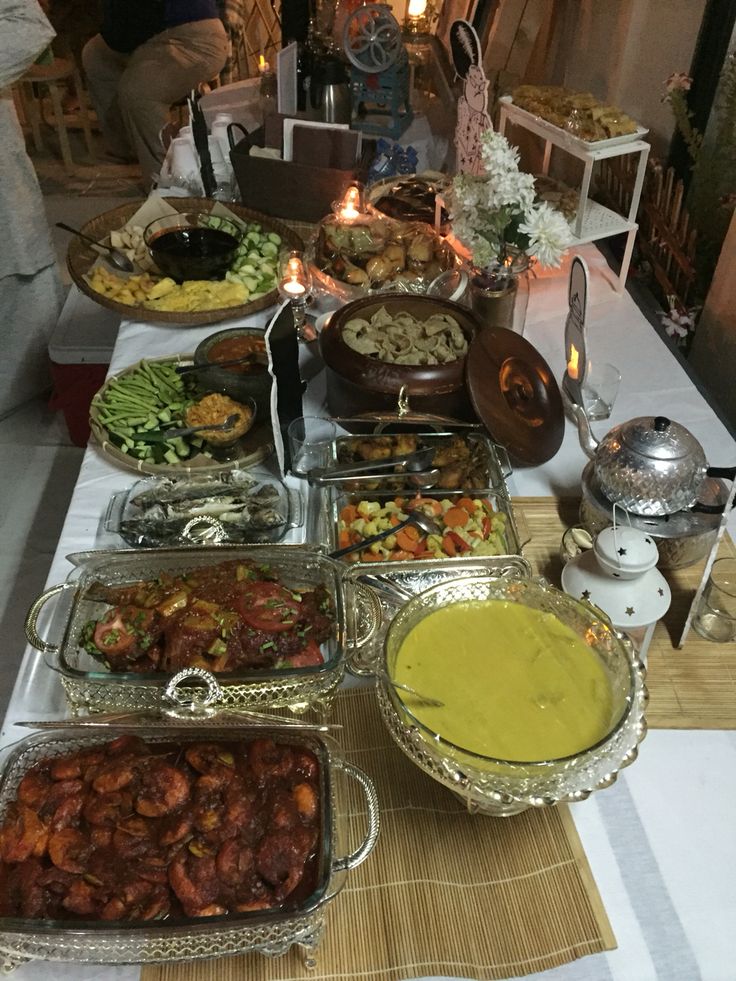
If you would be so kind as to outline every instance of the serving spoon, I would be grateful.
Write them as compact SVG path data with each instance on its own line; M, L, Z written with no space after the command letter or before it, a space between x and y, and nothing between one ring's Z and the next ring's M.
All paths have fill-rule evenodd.
M353 552L361 550L398 532L403 528L412 524L427 535L442 535L442 531L439 525L420 510L414 510L408 517L396 525L377 534L363 539L359 542L328 553L331 558L340 558Z
M383 476L395 477L408 472L415 473L424 471L431 465L435 452L435 447L426 447L404 455L375 460L361 461L338 465L330 468L314 468L307 473L308 482L313 485L317 485L338 482L348 478L355 479L371 479ZM396 472L393 468L400 466L404 469ZM389 471L383 475L381 471Z
M424 695L412 687L406 684L400 683L394 679L385 670L377 669L375 675L394 688L407 693L428 706L435 707L444 707L445 703L443 701Z
M56 226L75 235L99 249L105 250L110 254L104 258L123 272L133 272L135 268L130 259L120 250L114 247L106 245L86 235L77 229L62 222L57 222Z
M250 354L239 358L224 361L210 362L203 364L180 365L175 367L176 372L181 375L193 372L205 370L209 370L213 368L225 368L240 365L254 360L256 355Z

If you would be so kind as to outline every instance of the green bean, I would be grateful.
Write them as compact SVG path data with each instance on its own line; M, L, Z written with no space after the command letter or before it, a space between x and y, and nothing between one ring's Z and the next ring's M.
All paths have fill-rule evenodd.
M110 379L102 392L94 398L92 404L97 412L99 422L106 428L111 440L124 452L140 460L152 460L158 464L165 462L173 455L177 460L190 455L193 450L192 446L184 441L148 442L143 437L167 424L180 420L188 403L186 383L170 364L153 362L144 359L136 368L123 375Z

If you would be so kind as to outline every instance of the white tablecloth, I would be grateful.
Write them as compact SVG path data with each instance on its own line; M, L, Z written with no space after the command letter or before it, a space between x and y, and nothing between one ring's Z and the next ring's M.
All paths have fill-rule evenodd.
M649 733L636 764L622 773L615 785L571 809L619 945L615 951L582 959L539 977L579 981L696 981L732 981L736 976L736 837L732 824L736 798L736 732L657 731ZM613 275L594 246L583 249L591 271L588 323L590 359L617 364L623 379L611 419L596 426L600 436L612 425L638 415L664 414L686 426L700 440L712 465L727 466L736 463L736 444L681 367L629 297L613 293ZM100 530L101 514L112 492L128 487L134 477L110 464L95 446L88 447L49 577L49 584L64 581L71 568L64 556L74 551L117 544ZM533 281L525 336L539 349L559 379L564 371L563 338L567 280L565 269ZM4 745L24 734L12 724L21 719L55 718L65 714L64 697L57 677L30 648L25 654L1 737ZM563 445L554 459L541 467L518 467L511 480L512 493L523 496L575 494L586 460L571 422L567 422ZM123 322L111 364L113 374L141 357L190 352L213 328L175 328ZM74 967L36 963L16 970L16 979L137 979L138 968ZM318 409L324 391L318 363L306 349L303 353L304 377L310 377L309 408ZM265 325L268 315L256 314L247 323Z

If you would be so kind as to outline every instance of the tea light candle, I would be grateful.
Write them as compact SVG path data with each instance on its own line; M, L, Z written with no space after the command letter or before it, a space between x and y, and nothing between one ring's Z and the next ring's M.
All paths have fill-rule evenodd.
M293 251L282 256L280 263L281 278L279 282L279 292L282 298L288 300L291 304L295 327L300 338L304 337L306 310L311 284L310 276L302 255L297 252Z
M283 281L281 285L282 290L292 299L296 299L303 296L306 292L306 287L295 278L288 278Z
M285 273L281 284L284 292L288 294L290 298L297 298L303 296L306 292L306 273L303 262L300 256L294 255L290 255L286 264Z
M409 0L406 16L406 26L410 33L419 33L427 29L427 14L428 0Z
M268 61L267 63L264 56L262 53L259 55L258 70L261 75L262 75L269 71L270 67Z
M348 222L354 221L360 217L365 213L365 209L363 197L363 190L361 186L357 184L353 184L347 188L338 211L338 215L341 220Z

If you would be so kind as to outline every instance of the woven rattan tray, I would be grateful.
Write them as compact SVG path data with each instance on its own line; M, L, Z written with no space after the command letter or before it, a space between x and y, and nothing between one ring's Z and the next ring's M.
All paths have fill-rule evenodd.
M252 429L238 441L232 453L226 458L215 459L200 453L181 460L177 465L165 463L156 464L146 460L142 460L125 453L111 441L109 432L100 419L100 414L93 398L89 418L91 431L105 456L122 467L142 474L178 476L213 473L254 466L266 459L273 450L273 434L270 418L258 419ZM193 354L183 355L146 359L150 362L173 364L192 364ZM130 374L140 366L140 360L107 379L97 395L104 393L111 380Z
M203 325L246 316L268 308L277 302L278 295L276 290L250 302L236 306L196 312L169 312L128 305L107 297L93 289L84 278L99 257L99 252L75 236L70 242L67 254L67 265L72 279L79 289L94 301L117 312L127 319L136 319L153 323L187 326ZM86 235L103 243L111 231L121 228L138 210L144 202L135 200L99 215L86 223L80 230ZM278 233L289 248L302 250L303 243L299 235L280 221L236 204L228 203L227 207L242 220L259 222L266 231ZM204 198L166 198L167 203L179 212L209 212L217 202Z

